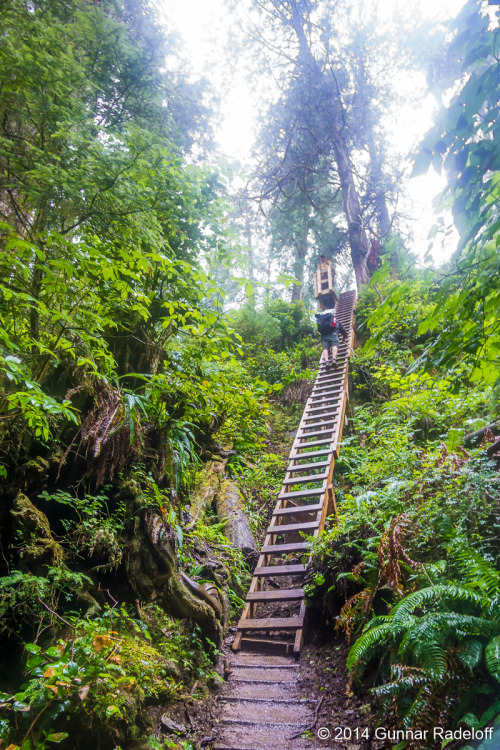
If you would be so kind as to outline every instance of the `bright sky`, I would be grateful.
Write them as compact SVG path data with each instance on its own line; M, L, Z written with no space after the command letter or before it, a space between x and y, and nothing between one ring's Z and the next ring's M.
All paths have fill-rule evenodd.
M217 132L217 138L221 154L245 164L249 161L255 130L255 108L241 69L245 63L241 59L222 56L231 31L228 12L224 0L157 0L170 28L173 23L183 42L187 57L195 75L206 77L219 92L221 117ZM427 234L435 221L433 199L444 188L444 180L431 169L427 175L410 180L404 192L401 206L409 219L409 226L414 236L413 248L422 258L428 250ZM431 93L402 107L387 127L395 153L409 155L432 124L437 103ZM456 17L467 0L420 0L411 4L406 0L364 0L363 9L375 9L380 22L384 26L390 23L397 13L437 23ZM457 237L450 236L443 247L439 239L435 239L432 252L435 262L440 263L454 251ZM402 90L416 83L401 79Z

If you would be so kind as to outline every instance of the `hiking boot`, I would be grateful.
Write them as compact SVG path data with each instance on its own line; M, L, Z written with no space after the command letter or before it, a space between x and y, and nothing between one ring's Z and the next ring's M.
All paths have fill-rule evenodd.
M338 367L337 360L336 358L332 358L331 362L329 363L330 367L332 367L336 369Z

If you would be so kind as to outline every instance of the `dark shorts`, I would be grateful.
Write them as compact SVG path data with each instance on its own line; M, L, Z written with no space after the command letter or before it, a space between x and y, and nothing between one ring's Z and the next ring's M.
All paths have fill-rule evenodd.
M338 334L337 332L333 332L328 334L321 336L321 343L323 349L327 349L333 346L337 346L338 348L339 343Z

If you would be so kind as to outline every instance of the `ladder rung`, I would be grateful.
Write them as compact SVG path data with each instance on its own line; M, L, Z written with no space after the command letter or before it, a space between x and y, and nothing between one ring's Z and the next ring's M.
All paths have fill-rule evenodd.
M322 412L328 410L333 411L335 405L339 402L340 398L332 398L326 400L324 405L320 406L310 407L306 407L305 414L308 415L313 414L313 412Z
M324 472L323 474L311 475L296 477L287 478L283 482L284 485L289 485L305 483L312 482L322 481L328 477L328 472Z
M304 596L304 588L297 588L295 589L286 589L270 591L260 591L248 593L246 597L246 601L256 601L258 602L282 600L301 600Z
M322 426L328 424L335 423L338 419L338 414L331 415L314 415L308 418L307 417L303 419L299 428L299 429L311 428L317 426Z
M325 491L321 488L314 488L312 489L308 489L301 491L281 492L278 497L279 500L286 499L313 497L323 495Z
M323 509L323 503L312 505L309 506L305 505L289 507L285 508L279 508L273 512L273 516L297 515L299 514L311 512L317 512Z
M295 564L291 565L286 565L259 567L254 570L253 575L255 577L282 576L287 575L297 575L305 573L307 566L303 564Z
M324 399L328 397L328 394L332 394L332 398L334 397L333 394L335 394L335 398L342 393L343 389L343 384L339 384L334 386L318 386L314 388L311 394L310 399Z
M324 436L331 435L331 440L333 440L333 436L335 433L335 428L328 428L330 429L306 432L302 432L296 436L301 439L310 437L324 435Z
M320 461L316 463L312 462L307 464L294 465L291 463L287 466L286 472L297 472L306 471L317 468L329 466L331 462L329 459L325 461ZM292 460L297 460L295 456Z
M299 445L293 447L296 449L302 449L305 447L328 444L337 443L332 437L326 439L302 443ZM311 455L319 455L319 452L311 452L311 453L304 454L308 456ZM309 436L307 435L303 436L298 436L301 440ZM329 450L328 451L324 451L324 453L330 453L333 451Z
M290 524L286 524L269 526L266 532L266 535L275 535L306 531L311 531L319 527L320 522L318 519L315 521Z
M306 542L299 542L297 543L280 544L270 545L265 545L260 549L261 554L286 554L296 552L307 552L309 548Z
M294 630L303 627L304 621L304 617L293 617L291 618L278 618L250 619L240 620L238 627L239 630L263 630L261 629L271 630L275 629L280 630Z

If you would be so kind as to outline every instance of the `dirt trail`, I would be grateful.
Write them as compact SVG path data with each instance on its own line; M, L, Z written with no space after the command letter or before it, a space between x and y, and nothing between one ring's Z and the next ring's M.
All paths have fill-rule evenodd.
M310 644L304 648L299 659L289 656L280 656L257 653L238 653L228 657L231 672L213 709L214 721L210 736L214 738L206 745L215 750L366 750L370 747L369 738L373 736L373 710L369 702L353 694L348 687L348 678L345 662L347 647L340 639L326 644Z

